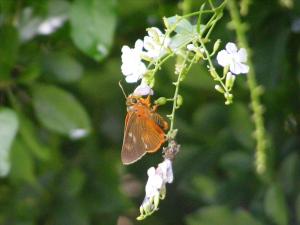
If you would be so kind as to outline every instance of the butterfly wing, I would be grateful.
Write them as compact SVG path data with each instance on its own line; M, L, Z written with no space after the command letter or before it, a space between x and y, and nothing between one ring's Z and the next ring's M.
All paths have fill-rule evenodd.
M163 130L152 120L150 116L146 113L128 112L125 122L125 127L123 144L121 153L121 157L123 164L131 164L135 162L141 158L146 152L153 152L157 151L165 140L165 136Z

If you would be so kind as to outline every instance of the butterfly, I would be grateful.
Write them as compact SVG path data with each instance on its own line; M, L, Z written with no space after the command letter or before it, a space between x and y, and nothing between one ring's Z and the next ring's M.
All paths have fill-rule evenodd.
M147 153L151 153L155 152L160 149L161 145L166 141L166 137L165 132L168 128L168 124L157 112L156 114L157 104L151 107L150 98L150 94L145 98L139 96L129 95L126 100L127 109L127 113L125 121L123 144L121 152L121 157L122 163L126 165L134 163Z

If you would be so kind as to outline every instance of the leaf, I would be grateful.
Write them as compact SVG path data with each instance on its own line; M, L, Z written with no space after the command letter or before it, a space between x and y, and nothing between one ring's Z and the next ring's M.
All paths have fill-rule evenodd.
M192 184L193 184L192 188L195 189L201 197L207 202L213 202L215 199L217 195L217 185L216 181L208 176L201 175L193 177Z
M201 209L187 217L187 224L190 225L263 225L258 221L249 213L243 210L233 211L229 209L231 208L224 206L219 205L215 206L210 206L201 208Z
M189 35L176 34L176 35L171 38L170 44L169 46L172 50L176 52L177 51L181 48L184 47L193 40L193 36Z
M17 31L14 27L10 26L0 26L0 35L1 39L0 44L0 71L1 77L5 75L8 79L10 75L9 76L10 71L15 63L17 59L19 43L19 40Z
M74 58L69 55L61 53L53 53L48 55L47 55L44 60L44 66L46 70L46 76L54 76L55 79L59 81L67 83L68 82L73 82L78 80L82 77L83 69L80 63Z
M228 207L222 206L211 206L207 207L202 208L198 211L187 217L187 224L190 225L232 225L232 216L230 211Z
M30 183L34 183L35 181L34 168L33 160L28 150L25 146L26 146L22 141L18 139L14 144L12 148L11 155L10 160L11 158L11 176L10 174L11 179L15 182L22 181L26 181Z
M114 32L116 25L116 16L114 10L115 5L115 1L101 0L75 0L71 7L70 21L71 23L71 36L76 46L82 51L89 56L96 60L100 60L107 56L110 48L112 44Z
M262 225L262 223L256 220L255 217L254 217L248 212L244 210L240 210L235 213L235 223L232 224L239 225Z
M23 115L19 115L20 121L20 137L26 146L28 150L30 150L33 155L38 159L45 161L49 160L50 156L50 151L49 146L45 145L40 141L38 139L38 134L31 120L27 118Z
M265 211L266 213L270 218L273 222L279 225L287 225L288 223L288 216L287 207L284 195L282 190L277 184L273 184L267 191L265 196L264 205Z
M61 134L67 135L71 138L76 139L86 136L90 130L90 121L88 116L86 112L80 103L69 93L57 87L48 85L43 85L39 84L33 88L33 99L34 109L38 119L48 129Z
M19 126L18 119L16 114L13 110L6 108L2 108L0 111L0 177L4 177L5 176L9 173L10 169L10 164L9 155L11 147L12 144L18 129L18 124Z
M296 217L298 223L300 223L300 194L298 194L298 195L295 202Z
M237 176L235 177L241 176L242 173L246 173L252 170L253 163L253 159L250 156L250 155L243 151L229 151L231 152L227 152L222 156L220 164L225 171L231 176Z
M298 188L296 188L297 176L297 172L299 177L299 162L299 157L296 152L293 153L289 154L283 161L281 164L280 170L279 173L281 183L286 193L290 193L294 190Z
M230 125L233 133L236 139L244 146L250 149L252 149L254 145L254 140L252 136L253 130L253 124L251 120L251 116L248 108L244 104L240 103L236 103L231 107L230 108Z
M224 129L224 127L227 123L227 114L225 110L225 107L219 104L213 103L208 103L198 108L195 112L193 116L193 124L197 129L197 131L201 132L204 134L216 134Z

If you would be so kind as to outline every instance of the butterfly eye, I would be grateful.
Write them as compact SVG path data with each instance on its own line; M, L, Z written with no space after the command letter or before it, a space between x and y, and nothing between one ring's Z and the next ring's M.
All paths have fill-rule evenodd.
M136 98L132 98L131 100L132 104L136 104L138 102Z

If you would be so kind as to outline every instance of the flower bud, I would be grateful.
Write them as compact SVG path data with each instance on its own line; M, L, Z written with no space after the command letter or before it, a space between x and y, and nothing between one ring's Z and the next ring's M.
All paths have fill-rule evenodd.
M183 104L183 97L180 95L178 95L176 100L176 104L178 108L179 107Z
M214 44L213 48L213 52L216 52L218 49L220 45L221 41L219 38Z
M167 17L163 17L163 21L166 28L169 29L170 27L170 23L169 25L168 18Z
M147 31L150 37L152 37L154 41L158 44L160 44L160 37L159 39L160 34L158 33L157 28L151 27L152 28L148 28Z
M233 95L229 93L225 93L224 96L226 100L225 104L227 105L231 104L233 99Z
M214 88L219 92L223 94L224 93L224 89L219 85L215 85L215 87Z
M167 100L165 97L162 97L158 98L155 102L156 105L162 105L166 104Z
M232 75L231 72L228 72L226 78L225 86L229 89L231 89L234 83L236 76Z
M218 75L216 71L214 70L216 69L211 69L209 70L211 75L214 79L217 79Z
M223 71L223 75L227 74L225 75L227 75L229 70L229 65L228 65L224 67Z

